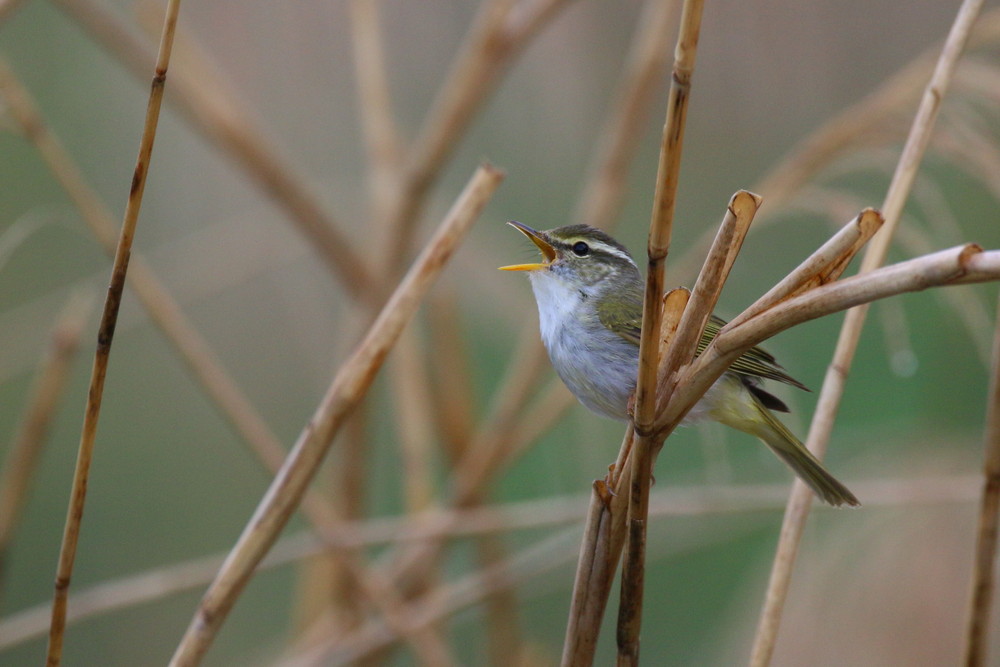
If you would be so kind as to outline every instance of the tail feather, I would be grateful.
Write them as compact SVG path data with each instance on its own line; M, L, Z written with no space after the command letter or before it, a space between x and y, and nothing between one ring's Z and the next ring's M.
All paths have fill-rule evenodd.
M710 392L712 405L710 413L711 417L724 424L759 438L783 461L826 503L835 506L859 506L860 502L849 489L825 469L822 464L770 411L761 400L734 376L729 375L720 379Z
M848 488L825 469L820 461L775 417L765 408L759 406L763 422L754 434L758 437L806 483L824 502L833 506L860 506L860 502Z

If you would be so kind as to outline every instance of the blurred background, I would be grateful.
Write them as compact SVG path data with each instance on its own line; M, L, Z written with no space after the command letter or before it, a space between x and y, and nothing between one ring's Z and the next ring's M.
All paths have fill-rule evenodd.
M442 591L473 578L486 557L516 564L501 598L473 598L435 626L459 664L496 664L504 643L517 664L555 664L559 660L587 492L615 457L623 428L565 400L546 361L528 383L543 390L516 406L517 436L496 429L498 391L537 346L535 305L526 279L495 270L537 253L503 222L512 218L543 229L586 219L595 170L637 33L653 23L653 2L558 2L522 46L507 54L466 126L457 127L419 208L406 252L393 262L392 186L378 181L364 127L379 115L358 98L358 17L378 19L396 151L385 163L406 166L441 106L434 103L483 7L470 2L211 2L184 3L135 248L283 446L290 447L370 317L295 220L310 217L274 190L283 177L306 195L379 282L403 271L482 159L504 168L507 179L440 280L408 334L413 349L381 373L357 422L335 445L318 487L355 528L390 526L357 548L366 563L388 567L396 538L420 512L451 507L454 453L471 430L525 443L492 468L477 500L505 512L488 549L473 536L451 537L422 588ZM959 661L972 560L996 288L988 285L915 293L874 305L862 339L826 461L866 506L856 511L817 509L805 536L774 665L941 665ZM692 284L702 251L736 189L758 190L766 200L719 303L722 316L736 315L865 205L879 207L929 69L919 70L921 55L935 58L958 4L935 1L722 2L706 5L692 91L668 284ZM117 581L124 602L69 625L65 664L153 665L167 662L208 582L198 578L140 597L127 578L226 554L272 479L136 298L128 292L112 352L72 593ZM111 262L7 105L0 104L0 384L0 452L15 439L54 326L69 301L90 294L92 305L13 538L5 556L0 605L0 665L39 664L44 654L47 613L79 436L99 310ZM739 665L748 654L792 476L766 449L750 438L713 425L678 430L657 460L655 493L660 514L651 525L642 657L651 665ZM162 6L154 2L0 1L0 52L118 228L126 201L143 121ZM1000 247L997 200L1000 195L1000 39L995 28L976 39L945 107L890 262L970 241ZM309 559L308 521L297 516L285 533L288 562L267 568L250 584L209 653L206 665L279 664L350 629L371 615L324 559ZM640 256L644 251L677 16L666 31L666 65L643 90L648 92L620 202L598 220ZM842 319L837 315L786 331L765 346L814 393L778 391L794 408L786 423L804 437ZM810 171L772 178L804 141L837 116L840 127L871 120ZM598 665L614 659L615 588L598 652ZM374 655L375 664L416 664L406 644ZM239 149L231 128L243 128L265 157ZM270 165L270 182L246 163Z

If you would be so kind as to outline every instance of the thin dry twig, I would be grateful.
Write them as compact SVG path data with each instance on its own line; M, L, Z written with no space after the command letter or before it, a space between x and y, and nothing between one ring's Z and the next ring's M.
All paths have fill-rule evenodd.
M80 338L92 304L90 296L75 292L57 319L36 378L28 395L23 417L6 454L0 476L0 593L3 592L8 548L20 523L22 512L55 411L66 387L71 364L79 347Z
M255 568L273 544L314 476L336 433L352 410L364 396L378 369L433 281L502 179L502 173L485 164L478 169L432 239L399 286L357 349L340 369L312 418L299 437L288 458L230 553L225 564L206 593L171 661L174 666L197 664L205 653Z
M67 599L78 542L108 362L126 277L131 249L140 210L158 122L179 8L179 0L170 0L165 11L161 39L153 76L144 126L139 146L139 152L115 257L112 273L98 334L98 339L73 483L56 576L47 659L47 664L53 667L61 663L65 623Z
M883 210L886 222L881 233L876 234L862 261L861 272L869 272L883 263L891 240L932 132L937 115L960 57L982 5L982 0L965 0L959 10L925 91L885 199ZM789 587L792 571L812 497L804 483L797 482L790 497L750 658L750 665L764 667L769 664L775 647L782 612ZM851 310L845 318L834 354L826 375L805 445L818 457L822 458L830 438L836 414L867 312L867 306Z
M1000 308L994 333L993 354L993 368L987 406L982 487L974 567L968 613L963 663L969 667L978 667L987 664L989 631L995 588L995 571L998 530L998 521L1000 517Z

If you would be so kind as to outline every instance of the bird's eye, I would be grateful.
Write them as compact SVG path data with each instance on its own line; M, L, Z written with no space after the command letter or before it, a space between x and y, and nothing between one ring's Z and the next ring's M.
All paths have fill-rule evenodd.
M572 250L575 255L582 257L588 255L590 251L590 248L586 242L582 241L578 241L572 246Z

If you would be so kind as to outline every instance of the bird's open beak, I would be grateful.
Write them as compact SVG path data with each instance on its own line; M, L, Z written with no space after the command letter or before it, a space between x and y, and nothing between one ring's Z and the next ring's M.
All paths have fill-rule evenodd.
M552 245L546 241L544 234L516 221L509 221L508 224L515 228L529 238L539 249L543 256L543 262L535 263L511 265L499 267L500 270L511 271L530 271L547 268L556 260L556 252Z

